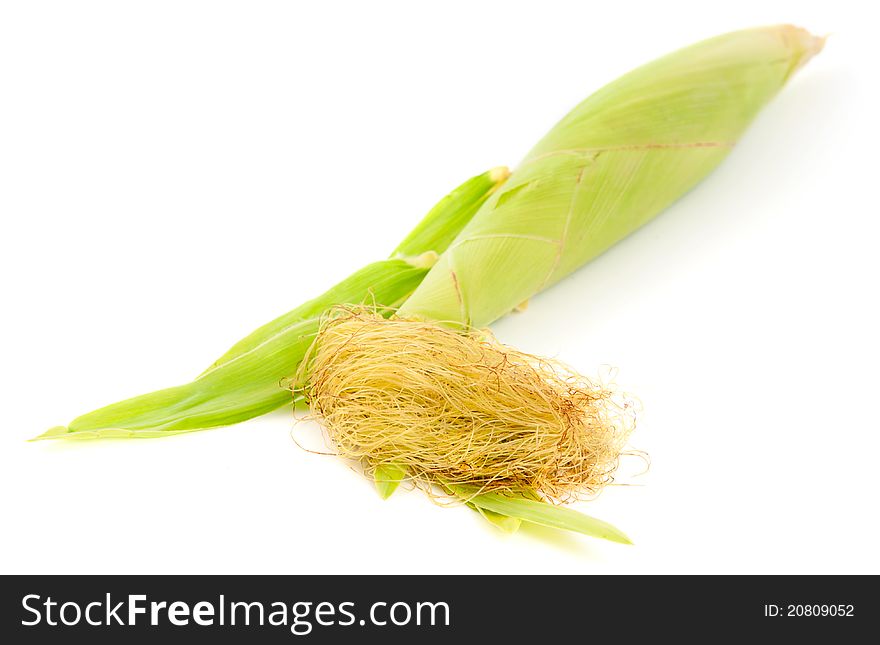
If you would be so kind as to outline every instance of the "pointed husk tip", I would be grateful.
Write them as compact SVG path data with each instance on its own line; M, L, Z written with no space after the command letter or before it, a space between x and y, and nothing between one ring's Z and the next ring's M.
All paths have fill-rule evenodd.
M784 24L775 28L785 43L794 52L795 62L792 69L792 73L796 71L802 67L816 55L822 51L827 40L828 36L819 36L812 33L806 29L792 24Z

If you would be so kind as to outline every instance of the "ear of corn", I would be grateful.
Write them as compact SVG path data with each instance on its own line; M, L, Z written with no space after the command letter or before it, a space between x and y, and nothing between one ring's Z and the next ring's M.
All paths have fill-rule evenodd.
M63 438L86 439L102 437L123 438L151 438L233 424L265 413L289 403L291 396L282 379L293 374L317 331L320 319L331 306L344 303L368 303L383 307L394 307L404 301L424 277L436 254L441 253L487 198L507 177L507 169L499 168L471 178L438 203L396 249L390 259L374 263L356 272L323 294L258 329L232 347L198 378L190 383L127 399L79 417L67 426L56 426L37 439Z
M402 316L474 327L487 325L578 268L653 218L694 186L721 162L755 116L800 66L821 49L822 40L789 25L733 32L670 54L611 83L577 106L531 150L513 176L497 191L506 176L490 173L472 180L446 199L399 245L391 259L364 268L320 297L259 329L233 347L192 383L127 400L80 417L39 437L153 437L234 423L282 406L291 397L278 383L293 374L314 338L322 316L332 305L368 302L387 307L399 306ZM566 508L545 504L527 489L518 494L502 494L448 481L445 488L498 527L514 531L522 521L576 532L628 544L627 536L607 523ZM401 468L385 466L374 474L382 497L391 495L405 475Z
M625 75L592 95L567 115L532 149L501 190L492 196L462 231L401 309L401 314L483 327L564 277L651 219L703 179L727 154L760 109L775 95L795 71L820 49L823 41L791 25L733 32L678 51Z

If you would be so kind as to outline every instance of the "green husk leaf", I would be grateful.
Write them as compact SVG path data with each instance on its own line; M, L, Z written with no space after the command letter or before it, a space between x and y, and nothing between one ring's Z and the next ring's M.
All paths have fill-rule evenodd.
M388 499L396 490L400 484L406 477L406 471L402 468L389 464L383 464L376 467L374 474L374 479L377 490L383 499Z
M467 506L478 513L487 521L497 528L506 533L515 533L520 527L523 521L518 518L505 515L482 508L472 503L467 503Z
M383 268L383 277L394 277L402 265L396 262L402 260L412 267L424 273L434 264L422 261L423 257L443 253L451 242L493 192L504 183L509 174L506 168L499 167L473 177L462 184L441 199L393 251L390 256L391 265ZM365 281L347 292L362 290L352 301L343 300L348 294L337 286L316 299L281 316L257 329L234 345L211 365L208 371L258 347L292 325L319 312L319 316L332 306L342 304L357 304L373 298L374 302L392 306L399 303L384 301Z
M620 530L608 523L563 506L556 506L536 500L488 492L481 493L474 487L458 485L450 485L449 487L455 495L481 509L505 516L540 525L574 532L623 544L632 544L631 540Z
M67 426L57 426L35 438L40 440L63 438L152 438L234 424L291 404L292 396L284 379L293 374L317 332L320 319L330 307L340 304L374 304L380 307L396 307L412 293L427 273L428 267L419 257L424 254L441 253L488 196L504 181L506 175L497 169L472 178L457 188L432 209L389 259L373 263L356 272L323 294L261 327L237 343L194 381L121 401L76 418Z

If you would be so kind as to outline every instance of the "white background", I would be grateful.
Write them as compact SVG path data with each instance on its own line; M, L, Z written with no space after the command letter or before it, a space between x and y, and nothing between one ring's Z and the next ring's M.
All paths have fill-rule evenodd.
M871 3L821 2L508 2L321 2L4 2L0 11L0 217L2 221L2 423L0 427L0 572L174 573L487 572L880 572L878 537L878 339L878 51ZM637 460L624 461L619 485L579 508L622 527L637 543L632 548L535 528L505 537L465 508L441 509L415 491L381 502L371 485L338 459L307 454L291 440L292 413L281 411L239 426L156 440L30 444L24 440L102 404L191 379L237 339L374 259L382 258L437 199L463 179L498 164L514 164L567 110L607 81L665 52L726 30L790 21L831 36L825 49L766 110L720 169L667 214L494 328L502 340L533 352L557 356L588 372L610 363L646 408L632 443L653 458L647 475Z

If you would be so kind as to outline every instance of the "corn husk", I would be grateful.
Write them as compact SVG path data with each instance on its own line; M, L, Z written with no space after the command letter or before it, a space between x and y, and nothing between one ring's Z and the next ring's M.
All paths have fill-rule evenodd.
M597 91L569 113L529 152L501 190L491 196L401 308L401 314L480 327L489 324L592 259L653 218L696 185L725 158L755 116L805 62L822 48L823 40L799 28L786 25L733 32L687 47L635 70Z

